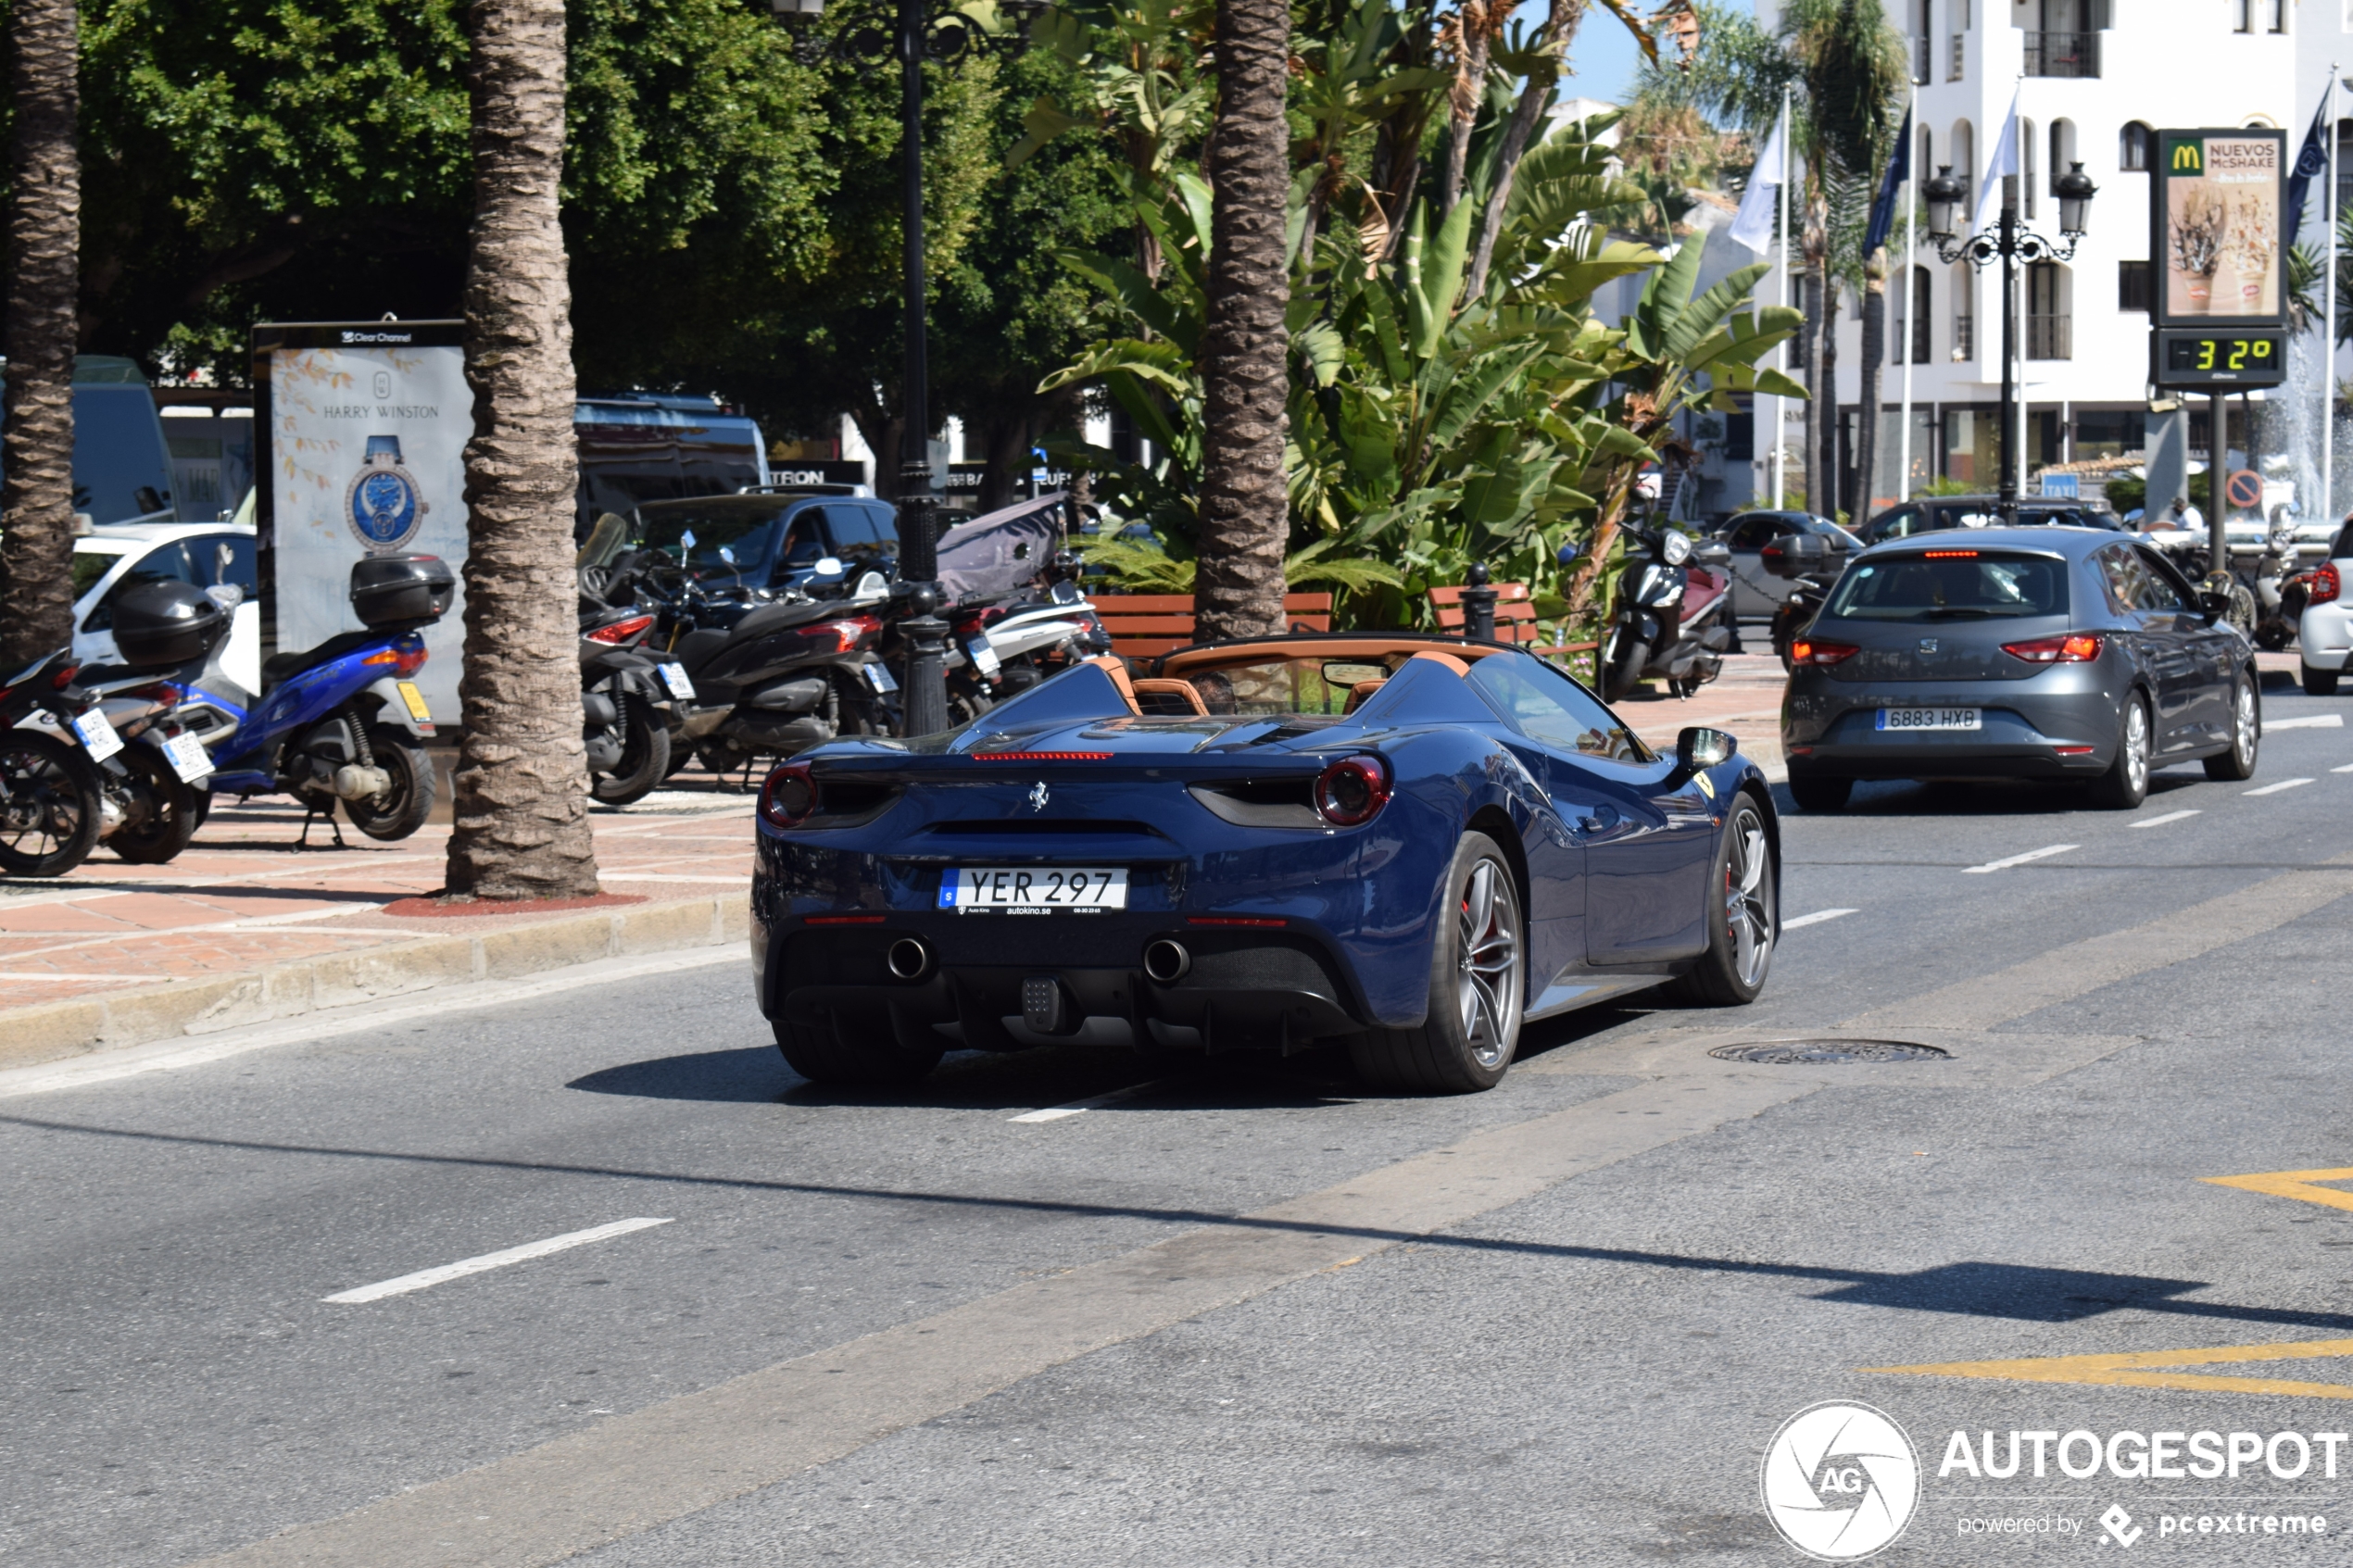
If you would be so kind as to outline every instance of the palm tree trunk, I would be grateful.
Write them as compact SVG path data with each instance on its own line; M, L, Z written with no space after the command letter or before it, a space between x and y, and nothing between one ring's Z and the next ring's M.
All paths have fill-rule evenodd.
M1839 310L1837 280L1826 272L1821 284L1818 399L1822 404L1818 457L1823 492L1813 508L1821 516L1835 518L1843 499L1839 447L1840 416L1838 395L1836 332Z
M1886 344L1884 256L1876 258L1868 275L1861 308L1860 391L1856 459L1857 478L1854 513L1857 522L1868 520L1874 500L1881 434L1881 387Z
M1455 78L1450 96L1450 125L1442 170L1439 217L1441 221L1461 198L1466 181L1468 145L1485 96L1492 38L1499 32L1509 7L1503 0L1463 0L1456 16L1449 21L1455 59ZM1392 218L1402 223L1402 214Z
M563 0L473 0L469 25L473 60L472 146L476 205L465 292L467 376L474 395L475 433L465 452L470 555L465 569L465 657L460 696L464 731L447 872L448 892L497 898L581 897L598 891L598 869L589 828L579 684L572 516L577 477L568 268L559 215L565 128L566 36Z
M71 641L74 433L71 391L76 337L80 199L78 148L78 19L75 0L17 0L12 20L14 118L9 251L15 261L5 307L6 410L0 439L6 487L0 497L0 668L18 669Z
M1474 299L1483 294L1495 245L1516 180L1516 171L1557 82L1560 54L1574 38L1585 10L1586 0L1553 0L1538 44L1539 65L1529 73L1501 147L1494 183L1484 210L1466 296Z
M1286 0L1218 0L1216 32L1219 104L1207 159L1214 193L1213 232L1200 360L1204 392L1204 447L1195 599L1198 635L1204 640L1278 633L1283 630L1283 562L1288 535L1286 444L1288 277L1285 263L1289 158L1286 118L1290 11Z

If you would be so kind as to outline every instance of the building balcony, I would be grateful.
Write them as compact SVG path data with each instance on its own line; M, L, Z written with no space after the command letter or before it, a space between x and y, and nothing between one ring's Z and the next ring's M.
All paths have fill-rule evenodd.
M2028 32L2024 34L2024 74L2031 77L2095 79L2101 76L2098 32Z
M2027 336L2026 358L2037 360L2071 360L2071 315L2030 315L2026 318Z

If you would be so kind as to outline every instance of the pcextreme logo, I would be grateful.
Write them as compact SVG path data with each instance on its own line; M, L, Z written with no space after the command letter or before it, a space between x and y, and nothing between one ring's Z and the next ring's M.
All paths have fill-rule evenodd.
M1901 1537L1919 1499L1919 1466L1910 1439L1891 1418L1870 1406L1827 1400L1799 1412L1781 1426L1766 1450L1761 1477L1762 1503L1775 1528L1791 1546L1819 1562L1854 1562L1876 1553Z

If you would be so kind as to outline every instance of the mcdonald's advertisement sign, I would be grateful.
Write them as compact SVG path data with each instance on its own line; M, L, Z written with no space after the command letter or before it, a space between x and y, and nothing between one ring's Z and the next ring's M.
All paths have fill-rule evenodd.
M2152 210L2152 257L2161 271L2153 326L2230 327L2282 323L2285 288L2284 178L2287 163L2285 132L2268 128L2159 131L2157 134Z

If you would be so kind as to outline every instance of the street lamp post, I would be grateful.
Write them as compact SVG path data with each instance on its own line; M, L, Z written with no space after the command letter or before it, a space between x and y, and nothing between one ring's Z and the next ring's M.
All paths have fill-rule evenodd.
M2017 271L2020 262L2070 261L2087 223L2089 204L2097 190L2078 161L2055 184L2059 198L2061 239L2054 243L2020 225L2014 187L2006 188L1997 223L1965 239L1955 233L1955 210L1967 194L1965 182L1946 164L1922 187L1930 213L1930 236L1947 265L1965 258L1981 270L1998 258L2002 266L2002 335L2001 425L1998 508L2003 524L2015 524L2018 509L2018 455L2014 450L2017 406L2016 358Z
M917 613L901 625L910 648L902 702L901 732L912 736L932 734L949 727L944 673L949 626L938 616L937 498L929 458L925 264L922 179L923 66L927 59L951 63L975 49L1014 53L1026 44L1028 27L1045 0L1013 0L1000 7L1019 18L1018 33L987 32L973 18L933 0L899 0L893 32L864 26L842 31L827 44L803 47L804 58L853 56L872 60L897 58L901 68L904 357L898 527L902 596ZM778 17L821 15L824 0L771 0Z

